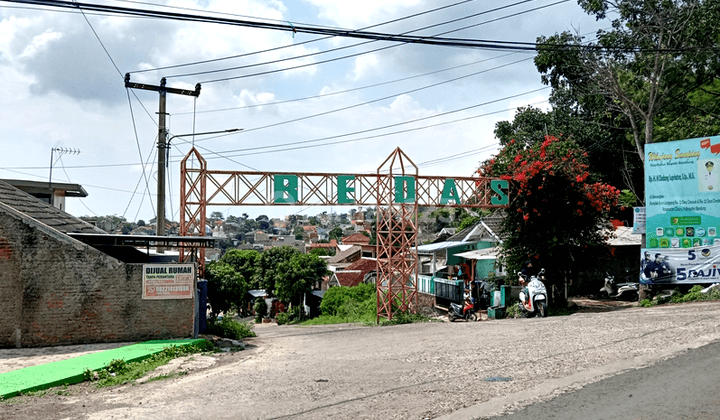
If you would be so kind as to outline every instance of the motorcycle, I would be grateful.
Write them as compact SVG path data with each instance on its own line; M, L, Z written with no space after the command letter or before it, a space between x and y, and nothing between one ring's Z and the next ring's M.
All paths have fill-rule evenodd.
M465 310L463 314L463 306L455 303L451 303L448 312L448 318L450 322L454 322L456 318L457 319L465 319L465 321L477 321L477 315L472 305L465 306Z
M544 277L545 270L541 269L538 276L531 276L529 281L526 286L527 292L527 296L525 290L521 291L519 296L520 300L519 305L521 309L521 313L523 317L539 316L543 317L547 317L547 291L545 285L540 279ZM526 275L518 271L518 275L527 281Z
M622 283L616 284L613 276L606 272L604 287L599 290L602 297L619 300L627 300L634 301L638 300L639 294L639 283L635 282Z

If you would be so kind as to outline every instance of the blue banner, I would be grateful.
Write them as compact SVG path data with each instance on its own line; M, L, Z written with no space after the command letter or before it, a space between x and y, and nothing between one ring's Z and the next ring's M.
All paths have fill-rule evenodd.
M720 225L720 136L709 137L645 145L646 224L647 250L643 250L642 260L646 260L645 251L649 252L654 265L656 254L669 255L671 260L676 259L675 270L656 270L656 277L641 274L641 283L691 283L718 282L718 276L708 271L708 266L714 270L715 255L720 254L720 237L717 230ZM641 266L643 274L646 268ZM691 277L690 272L696 274Z

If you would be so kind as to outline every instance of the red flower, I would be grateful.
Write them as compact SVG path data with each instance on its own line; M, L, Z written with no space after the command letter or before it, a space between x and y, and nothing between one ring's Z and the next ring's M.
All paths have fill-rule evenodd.
M527 221L529 220L529 215L527 214L526 213L523 217L524 220Z

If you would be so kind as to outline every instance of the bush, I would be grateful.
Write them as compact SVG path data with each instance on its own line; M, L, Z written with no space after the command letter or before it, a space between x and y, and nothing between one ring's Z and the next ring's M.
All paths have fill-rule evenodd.
M267 303L266 303L264 299L260 298L259 297L253 307L253 308L255 312L255 322L258 323L262 322L262 319L266 316L268 309Z
M512 305L506 306L506 317L509 318L519 318L521 313L520 307L519 306L519 302L518 304L517 302Z
M362 284L352 287L334 287L329 289L324 295L321 304L322 315L346 317L363 313L371 307L375 311L376 303L376 287L372 284Z
M206 333L216 335L222 337L240 340L246 337L255 337L256 335L252 330L252 325L248 323L241 323L234 320L227 316L226 316L220 321L212 319L208 320Z
M290 314L288 313L278 313L276 316L276 321L277 325L281 325L290 323Z
M433 319L421 314L414 314L407 312L398 312L393 316L392 320L388 320L384 319L380 321L380 325L399 325L413 323L425 322L429 322Z
M643 299L639 304L640 307L651 307L656 305L657 304L655 301L648 299Z

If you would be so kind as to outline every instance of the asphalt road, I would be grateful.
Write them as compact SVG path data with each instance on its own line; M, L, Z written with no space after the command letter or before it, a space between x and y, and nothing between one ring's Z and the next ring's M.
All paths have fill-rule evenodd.
M533 404L511 414L491 417L480 417L476 420L496 419L511 420L561 419L610 420L616 419L631 420L674 420L678 419L717 420L720 415L720 341L699 348L686 351L682 354L647 367L620 374L588 385L577 391L565 393L549 401Z
M703 418L704 413L713 413L709 418L717 418L717 391L713 389L720 338L720 301L648 308L630 308L602 313L577 313L570 316L473 322L439 322L383 327L348 325L305 327L261 324L254 327L259 337L247 340L248 349L219 359L216 365L175 378L92 391L88 385L35 399L0 405L1 420L120 419L130 420L257 419L329 420L350 419L474 420L513 411L520 417L525 409L532 418L648 418ZM496 377L510 378L500 382L487 381Z

